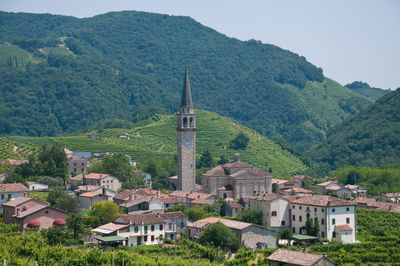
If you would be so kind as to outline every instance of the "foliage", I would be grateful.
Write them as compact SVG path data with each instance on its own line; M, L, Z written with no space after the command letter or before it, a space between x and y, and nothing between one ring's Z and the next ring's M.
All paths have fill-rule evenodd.
M262 219L263 217L262 212L254 211L249 209L246 209L238 216L238 220L245 222L261 225L262 225Z
M210 216L208 212L201 206L194 206L185 210L184 211L184 212L188 217L190 221L196 221Z
M228 250L236 251L238 248L239 241L237 237L233 231L229 228L220 222L218 222L208 225L204 232L200 236L200 243L204 244L204 245L208 244Z
M44 14L40 15L0 12L2 21L0 39L11 43L11 47L4 47L0 50L1 90L2 107L0 111L4 116L0 120L0 134L42 136L73 132L93 125L104 119L139 120L150 116L139 117L135 111L144 106L158 106L170 113L176 111L179 101L179 85L182 81L182 66L188 63L195 78L191 79L194 102L200 106L230 116L263 134L276 139L283 137L303 149L307 148L323 139L325 130L341 121L350 114L364 107L371 101L323 77L322 70L307 62L305 58L276 46L254 41L241 41L230 38L200 24L189 17L171 16L131 11L127 12L113 12L95 17L82 19Z
M326 140L311 150L309 153L315 161L326 166L328 170L346 166L346 165L376 167L386 164L392 164L399 163L400 157L400 151L399 147L400 141L400 90L399 89L386 94L366 109L346 120L341 124L332 128L328 131Z
M207 150L205 150L201 155L198 164L197 168L211 168L215 166L215 163L212 154Z
M60 177L58 177L42 176L38 178L37 182L40 183L48 185L50 187L63 187L64 185L64 180Z
M272 186L272 193L279 193L279 191L280 189L278 184L277 183L273 183Z
M234 150L245 150L249 141L249 137L245 135L241 132L236 136L236 138L231 141L229 147Z
M396 192L400 191L400 164L394 164L392 165L384 165L380 167L375 168L365 167L360 166L360 167L349 166L347 167L337 169L329 174L333 176L337 177L340 182L352 184L352 183L360 185L366 188L369 195L375 195L379 193L386 192Z
M110 222L117 218L117 217L121 215L120 211L119 210L119 206L113 202L109 201L104 201L100 202L97 202L92 205L92 209L89 211L88 215L93 217L97 217L99 220L100 224L105 224Z
M345 85L345 87L349 88L349 89L358 93L366 97L376 100L384 95L389 92L391 91L389 90L384 90L379 88L371 87L370 86L368 83L366 83L359 81L355 81L350 84Z
M47 200L52 206L71 213L76 213L79 209L79 203L76 198L74 198L71 196L63 192L63 191L59 189L55 189L50 191L47 197Z
M290 228L284 228L280 233L280 239L288 239L288 240L292 239L293 235L292 229L291 231Z
M43 237L47 238L47 240L50 245L54 245L59 244L66 245L83 244L83 240L78 238L75 238L73 233L68 227L64 226L56 226L56 227L45 229L43 229L39 232L41 233Z
M314 236L318 237L319 235L320 229L318 217L314 217L314 219L308 217L305 224L306 228L307 235Z

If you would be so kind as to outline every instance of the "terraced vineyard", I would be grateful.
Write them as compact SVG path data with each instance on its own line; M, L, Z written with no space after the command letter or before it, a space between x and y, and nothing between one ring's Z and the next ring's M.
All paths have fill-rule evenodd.
M16 143L16 142L4 137L0 137L0 161L6 159L11 159L18 160L25 159L30 155L28 154L36 149L37 148L32 146L20 143Z
M267 170L271 167L274 174L288 174L305 171L307 167L297 158L273 142L254 131L247 128L228 118L220 116L214 113L206 111L196 110L197 120L197 132L196 141L198 158L204 150L208 150L218 159L222 154L227 158L232 159L234 153L239 152L241 155L241 160L262 169ZM145 126L139 127L132 129L108 129L97 132L100 137L96 140L91 138L86 134L74 136L44 138L22 137L11 137L14 141L37 146L53 141L74 151L89 151L97 153L112 152L122 152L131 156L136 161L143 162L150 158L162 159L166 157L173 158L176 153L177 134L176 133L176 115L160 115L155 117L155 121ZM229 148L229 143L236 137L239 132L241 132L248 136L250 140L246 150L242 150L236 151ZM119 135L123 133L129 133L130 140L119 139Z

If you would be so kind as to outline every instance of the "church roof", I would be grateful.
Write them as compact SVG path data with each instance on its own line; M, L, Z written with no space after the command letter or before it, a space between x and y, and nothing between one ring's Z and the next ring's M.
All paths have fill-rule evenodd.
M185 71L185 73L183 89L181 103L181 107L193 107L192 99L191 94L189 78L188 73L188 69L186 66Z
M205 176L224 176L226 175L224 170L222 166L220 165L208 171L203 175Z
M228 168L253 168L252 166L246 163L239 161L234 161L236 162L228 163L223 165L223 168L227 169Z

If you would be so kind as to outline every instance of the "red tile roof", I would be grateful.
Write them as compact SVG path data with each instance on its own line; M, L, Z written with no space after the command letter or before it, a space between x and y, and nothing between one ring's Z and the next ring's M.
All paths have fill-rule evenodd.
M346 224L342 224L340 225L336 225L335 228L340 231L350 231L354 230L348 225Z
M0 184L0 193L17 192L28 192L29 190L23 184L19 183L13 183L9 184Z
M102 179L108 176L110 176L109 174L99 173L91 173L84 176L86 177L84 178L89 179L95 179L97 180Z
M87 193L80 194L79 197L90 197L88 198L94 197L98 195L100 195L100 193L96 192L85 192Z
M313 265L317 262L322 258L323 258L323 255L319 255L308 253L294 251L282 249L278 249L277 251L270 255L267 259L271 261L283 262L284 263L296 265L303 265L307 266L309 265Z
M251 223L243 222L227 219L222 218L218 217L209 217L204 219L193 222L190 226L191 227L198 228L202 228L207 225L210 224L217 223L215 222L220 222L227 226L227 227L236 229L241 230L248 227L252 225Z
M316 195L312 196L308 196L296 197L296 199L292 200L290 200L291 203L308 205L317 206L331 207L332 206L349 206L356 205L356 203L329 196L325 195Z
M142 223L145 225L158 224L162 224L164 223L164 219L160 215L153 213L146 213L144 214L137 214L123 215L114 220L114 223L124 224L141 225Z
M161 216L162 218L167 220L174 219L188 219L188 216L182 212L178 211L176 212L165 212L161 214Z

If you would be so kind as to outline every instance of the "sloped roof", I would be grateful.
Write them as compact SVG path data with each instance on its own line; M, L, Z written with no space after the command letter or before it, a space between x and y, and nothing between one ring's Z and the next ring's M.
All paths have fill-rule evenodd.
M99 194L101 193L95 192L89 191L91 192L87 192L79 195L79 197L87 197L91 198L102 194Z
M167 220L172 219L188 219L188 216L182 212L178 211L176 212L165 212L161 214L161 216L162 218Z
M340 225L335 225L335 228L340 231L352 231L353 229L347 224L342 224Z
M214 200L210 199L196 199L194 200L193 201L192 199L191 204L199 204L201 205L206 204L210 204L210 205L214 204Z
M291 192L292 190L296 192L297 193L307 193L311 194L314 192L312 191L307 189L294 187L295 188L290 188L284 189L281 191Z
M0 184L0 193L18 192L28 192L29 190L23 184L19 183L12 183L8 184Z
M177 190L172 192L168 195L176 197L181 197L185 198L189 193L185 191L184 191Z
M188 73L188 69L186 66L185 70L185 74L183 88L182 96L181 101L181 107L193 107L192 99L191 95L190 84Z
M110 176L109 174L99 173L92 173L85 175L85 179L95 179L97 180L102 179L108 176Z
M315 196L310 196L296 197L296 199L290 201L291 203L308 205L317 206L331 207L334 206L347 206L356 205L356 203L348 201L333 197L325 195L313 195Z
M225 172L224 168L220 165L216 167L212 169L211 169L202 175L207 176L224 176L226 175Z
M204 219L202 219L194 222L189 226L191 227L198 228L202 228L206 225L211 224L218 222L220 222L227 226L227 227L235 229L242 230L253 225L250 223L243 222L217 217L209 217Z
M193 199L191 200L198 199L207 199L213 196L214 195L210 194L199 192L194 192L190 193L187 197L189 199Z
M158 224L162 224L164 223L164 219L159 215L154 213L147 213L143 214L133 214L123 215L114 220L114 223L130 224L135 225L141 225L142 223L145 225Z
M17 198L16 198L4 203L3 206L6 206L15 207L19 205L27 202L33 200L32 198L26 197L19 197Z
M267 259L273 261L281 262L296 265L303 265L305 266L312 265L318 261L323 257L323 255L319 255L308 253L294 251L283 249L278 249L277 251L270 255Z

